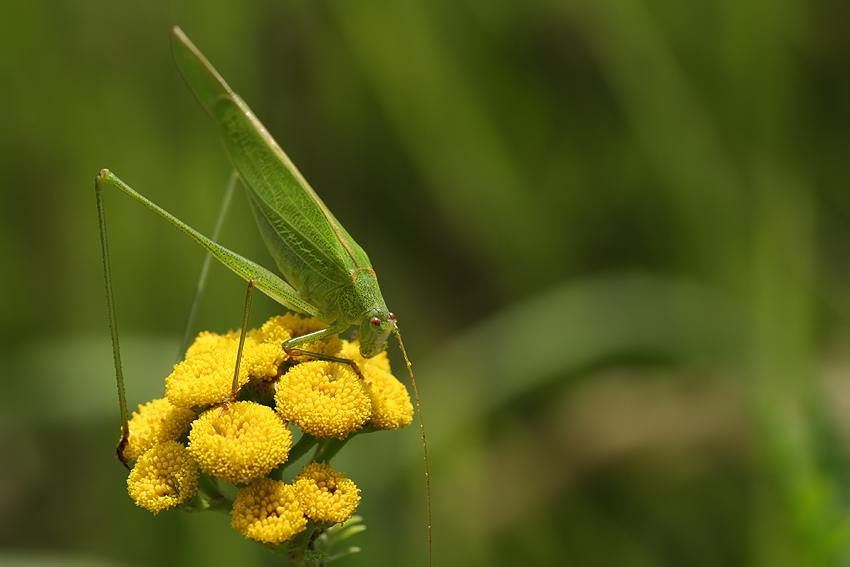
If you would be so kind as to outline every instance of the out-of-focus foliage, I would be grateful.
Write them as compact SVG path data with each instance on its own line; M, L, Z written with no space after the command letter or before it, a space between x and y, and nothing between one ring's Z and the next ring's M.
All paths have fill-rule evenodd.
M231 531L226 517L137 510L125 493L125 474L112 452L118 437L118 416L105 307L92 179L104 166L202 232L210 232L230 172L214 130L170 62L169 28L179 24L246 100L348 230L371 256L389 306L398 314L420 386L431 460L435 565L839 565L850 560L848 497L850 250L850 33L850 4L835 1L479 0L345 0L142 3L58 1L5 3L0 10L0 465L0 563L32 565L263 565L277 559ZM118 193L107 195L109 231L130 403L156 398L174 360L203 254L191 241ZM354 538L363 551L338 565L426 565L425 494L418 430L357 438L335 465L362 488L365 532ZM240 325L244 283L215 266L196 327L221 332ZM221 239L228 246L271 267L243 198L235 203ZM255 322L281 311L270 300L255 299Z

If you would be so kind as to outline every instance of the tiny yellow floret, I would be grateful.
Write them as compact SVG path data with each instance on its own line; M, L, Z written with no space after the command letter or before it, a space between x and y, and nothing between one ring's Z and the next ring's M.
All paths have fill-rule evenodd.
M306 517L318 523L341 523L347 521L353 514L360 499L359 490L352 480L344 477L342 473L336 473L332 467L324 463L311 462L302 469L298 476L293 479L293 485Z
M221 335L207 331L203 331L198 335L193 343L187 350L185 358L213 350L238 346L239 332L229 332L225 335Z
M374 367L366 367L362 369L365 380L368 385L372 403L372 412L368 421L368 425L385 430L400 428L408 425L412 422L413 414L413 408L408 391L404 385L391 374Z
M165 397L150 402L143 406L139 405L139 411L132 414L132 418L129 422L129 434L128 443L123 453L124 457L131 460L136 460L146 451L156 444L171 440L176 440L187 431L191 422L197 417L191 409L174 407Z
M225 409L214 407L205 412L193 422L189 437L189 450L204 472L231 483L244 484L259 476L265 475L287 459L292 440L292 435L285 423L271 408L252 402L230 402Z
M128 492L138 506L144 507L155 514L162 510L174 507L196 494L198 488L199 468L184 446L176 441L168 441L153 446L140 457L128 477Z
M272 317L263 324L261 328L255 331L255 337L258 343L270 343L282 345L282 343L292 338L292 332L295 330L292 321L301 319L291 314L287 314L287 316L276 316Z
M237 347L218 348L191 356L174 367L174 371L166 379L166 396L173 405L188 408L205 406L223 402L231 393L237 351ZM240 368L238 386L243 386L249 379L244 363Z
M275 399L277 410L284 419L290 421L303 431L317 437L334 437L342 439L362 426L371 414L371 401L364 382L354 372L351 368L341 363L322 361L309 361L295 366L282 376L276 387Z
M263 478L239 490L231 512L231 526L248 538L271 546L280 545L305 529L307 521L293 487L282 482L267 478Z

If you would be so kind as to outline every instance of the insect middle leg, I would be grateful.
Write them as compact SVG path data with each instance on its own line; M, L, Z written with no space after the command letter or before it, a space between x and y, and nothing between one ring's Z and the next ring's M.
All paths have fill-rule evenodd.
M310 352L299 349L298 345L306 344L345 331L349 325L341 325L337 323L327 328L311 333L293 338L284 342L282 346L285 352L290 356L307 356L318 359L345 364L351 367L361 380L365 379L362 373L354 360L346 358L327 355L322 353Z

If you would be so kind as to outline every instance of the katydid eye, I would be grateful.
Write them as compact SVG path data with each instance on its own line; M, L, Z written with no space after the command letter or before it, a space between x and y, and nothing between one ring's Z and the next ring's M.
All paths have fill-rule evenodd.
M378 317L373 317L370 321L371 324L375 326L380 326L381 321L380 320Z
M396 318L395 314L391 312L389 315L392 320L395 321L396 319Z

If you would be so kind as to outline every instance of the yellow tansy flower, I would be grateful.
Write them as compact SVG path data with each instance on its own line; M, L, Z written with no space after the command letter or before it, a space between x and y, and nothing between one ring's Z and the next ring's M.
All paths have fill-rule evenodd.
M250 379L267 380L271 380L277 377L279 367L288 356L283 350L281 346L270 343L263 343L257 344L254 339L247 337L243 353L242 364L248 374Z
M282 343L292 338L292 332L294 329L292 322L296 319L301 319L288 313L287 316L275 316L266 321L261 328L256 331L256 340L260 343L270 343L282 345Z
M193 343L186 351L185 358L213 350L238 346L239 336L239 332L230 332L225 335L221 335L207 331L203 331L198 335Z
M290 421L305 432L318 437L336 437L342 439L363 425L371 413L371 403L365 384L349 366L340 363L323 361L309 361L295 366L282 376L276 387L275 401L277 409L283 418Z
M268 545L280 545L305 529L307 522L293 487L281 481L263 478L239 490L231 512L231 526L246 537Z
M217 348L191 356L174 367L174 371L166 379L166 396L173 405L180 407L201 407L223 402L231 393L237 350L236 346L226 348ZM243 386L248 380L247 368L242 363L239 374L239 387Z
M197 416L191 409L174 407L165 397L150 402L143 406L139 405L139 411L132 414L132 418L129 422L129 436L128 443L123 452L126 459L136 460L146 451L156 444L171 440L175 440L188 430L189 425Z
M194 495L198 488L198 466L183 445L175 441L167 441L153 446L141 456L132 470L127 481L129 493L138 506L144 507L155 514L162 510L176 506Z
M189 436L189 450L204 472L231 483L244 484L259 476L266 474L286 460L292 441L292 435L287 426L271 408L252 402L231 402L225 410L215 406L202 414L193 424Z
M385 372L391 372L388 356L386 350L383 351L371 358L364 358L360 353L360 348L359 341L354 341L350 342L346 340L341 340L342 346L341 350L338 356L354 361L362 372L365 368L375 367Z
M306 517L319 523L341 523L347 521L353 514L360 499L359 490L352 480L345 478L342 473L336 473L332 467L324 463L310 462L293 480L293 486Z
M361 370L368 385L372 404L372 412L367 424L385 430L400 428L410 424L413 417L413 408L408 391L404 385L391 374L373 366L366 367Z

